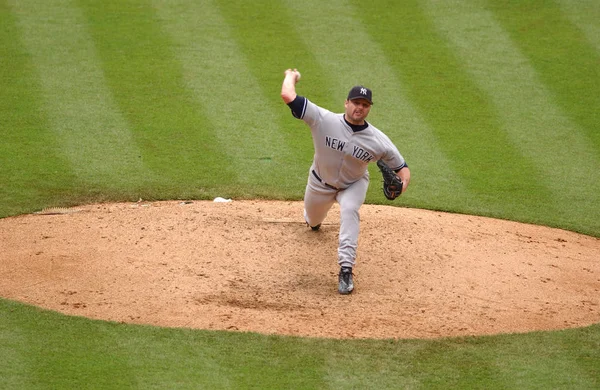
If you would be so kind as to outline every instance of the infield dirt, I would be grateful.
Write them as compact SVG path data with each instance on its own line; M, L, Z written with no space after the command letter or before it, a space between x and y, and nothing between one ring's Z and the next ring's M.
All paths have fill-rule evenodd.
M427 338L521 332L578 327L600 322L600 240L568 231L487 218L387 206L364 205L361 209L361 232L355 276L356 291L347 297L337 294L337 239L339 227L339 208L334 207L319 232L314 232L302 222L302 202L234 201L230 203L170 201L88 205L65 210L0 219L0 259L0 296L68 314L128 323L221 330L248 331L270 334L340 338Z

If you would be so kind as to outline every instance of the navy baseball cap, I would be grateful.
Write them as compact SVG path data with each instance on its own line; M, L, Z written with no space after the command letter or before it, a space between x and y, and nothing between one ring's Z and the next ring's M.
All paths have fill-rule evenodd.
M349 92L347 99L348 100L359 99L361 98L366 100L371 104L373 104L372 97L372 92L370 89L363 86L354 86Z

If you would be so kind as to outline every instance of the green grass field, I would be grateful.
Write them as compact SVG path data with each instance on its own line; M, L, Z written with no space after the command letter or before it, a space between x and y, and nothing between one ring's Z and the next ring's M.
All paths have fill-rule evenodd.
M313 151L306 125L292 117L279 95L284 69L296 66L304 74L297 91L322 106L341 112L348 88L359 83L373 88L375 104L369 119L396 143L410 165L413 177L410 190L393 205L480 215L551 226L600 237L600 3L594 0L354 1L258 1L254 2L170 0L0 0L0 218L52 207L107 201L233 198L301 199ZM68 317L0 299L0 388L479 388L600 388L600 327L521 335L433 340L338 341L131 326ZM378 186L371 185L366 202L388 204Z

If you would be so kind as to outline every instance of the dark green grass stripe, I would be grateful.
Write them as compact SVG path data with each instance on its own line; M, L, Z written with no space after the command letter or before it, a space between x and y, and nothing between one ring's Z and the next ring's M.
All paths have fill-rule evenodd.
M433 340L423 345L423 348L413 351L407 357L413 366L409 368L415 378L422 378L422 382L424 388L566 388L590 389L596 387L600 374L592 368L599 363L600 356L598 352L598 326L593 327L555 332L535 332L524 335L501 335L488 337ZM434 371L437 375L426 375Z
M212 131L213 124L202 114L195 99L186 87L181 66L171 49L173 44L162 30L158 18L150 4L138 1L110 1L98 2L78 1L84 13L101 60L104 73L117 104L130 126L141 151L143 161L159 178L156 187L164 189L166 197L177 196L181 193L194 192L194 188L216 185L221 178L211 173L217 170L231 182L235 182L235 168L222 163L219 158L222 150ZM182 190L173 189L175 183L185 183Z
M494 347L487 350L476 345L476 340L471 338L470 342L460 342L460 340L434 340L411 352L409 358L412 365L408 369L414 372L414 376L420 378L420 385L426 389L457 388L477 388L485 383L488 387L498 389L511 389L511 379L504 377L498 368L492 354L488 354ZM440 375L424 375L431 370ZM429 369L425 372L420 368L421 364Z
M236 389L254 388L269 389L294 388L322 388L326 386L326 368L321 347L322 341L253 334L157 328L144 326L132 326L67 316L0 299L0 311L8 314L0 320L0 338L18 334L13 340L16 347L26 357L12 360L22 365L19 371L0 362L0 372L5 380L21 384L23 388L138 388L142 389L185 388ZM1 344L0 356L11 356L6 344Z
M281 133L289 151L283 164L277 168L295 177L299 192L303 195L307 172L313 157L313 147L309 129L305 124L292 116L289 109L282 101L280 94L285 68L298 68L305 76L297 86L297 92L313 101L326 107L332 102L330 92L336 88L330 81L310 50L304 45L294 29L294 21L289 17L287 8L279 2L266 2L261 4L246 2L216 1L216 4L240 50L247 62L248 70L259 83L260 89L257 93L265 103L272 107L273 122L265 125L272 126ZM336 101L337 106L341 105L341 101Z
M520 154L514 147L510 139L502 129L493 107L485 93L481 91L462 67L448 43L439 34L429 18L424 14L417 0L409 2L378 4L368 12L362 13L365 26L369 29L371 35L384 49L395 68L407 94L423 114L439 140L454 169L464 181L469 193L464 195L474 197L465 201L464 211L507 217L521 217L528 214L529 208L539 208L540 203L551 209L555 206L553 200L549 195L531 199L530 193L544 193L534 164ZM361 9L360 4L355 2L356 10ZM510 170L511 165L520 169Z
M135 372L130 370L128 355L118 346L123 336L119 329L101 322L95 322L80 318L58 316L49 312L7 301L0 301L3 315L0 321L0 331L4 336L15 335L11 342L21 356L16 363L21 367L6 367L13 372L2 377L19 384L16 388L70 388L87 389L110 388L130 388L136 385ZM0 346L0 351L6 352L7 344ZM1 386L7 385L4 378Z
M598 336L598 326L574 330L569 330L554 332L536 332L520 338L517 343L508 336L492 337L490 341L495 340L499 353L489 354L489 359L494 362L499 372L498 377L510 388L543 388L593 389L598 388L600 373L597 369L599 362L600 340ZM490 346L487 340L480 340L484 343L475 343L479 348L484 349Z
M554 94L555 100L563 107L563 111L583 130L593 144L598 157L600 154L600 92L600 53L592 47L585 36L565 15L558 4L543 0L535 0L524 2L516 0L488 1L488 6L494 13L501 24L524 55L528 57L543 82ZM600 7L600 3L596 1L596 7Z
M128 339L121 345L129 351L129 358L136 370L140 388L174 388L240 389L255 388L265 389L320 388L325 387L323 357L319 350L310 347L311 340L291 339L247 333L218 332L131 326L124 329L115 329Z
M584 227L584 232L598 232L598 217L591 214L582 201L597 198L600 188L594 189L600 182L594 178L598 175L598 164L591 146L575 124L563 115L549 92L540 81L531 65L515 46L507 34L495 20L491 12L474 4L456 4L450 9L439 8L435 2L430 2L426 9L440 32L450 41L465 67L481 89L485 92L497 113L503 129L510 138L515 148L535 165L539 173L537 179L547 183L545 191L552 195L557 206L553 217L545 216L546 220L560 220L559 225L573 228ZM562 186L553 185L559 176ZM521 167L511 165L511 171Z
M276 119L284 108L283 102L277 105L271 104L273 96L263 96L264 91L247 65L248 61L244 56L232 35L229 26L222 17L217 7L209 2L192 4L184 0L176 1L153 0L153 4L161 18L164 29L176 44L174 50L183 67L188 87L192 90L196 99L201 102L204 115L214 124L213 130L227 156L227 163L237 168L239 180L246 186L272 186L275 182L284 187L289 184L289 170L284 168L297 160L297 150L288 144L289 132L282 133L276 123ZM266 91L273 95L278 96L277 91Z
M590 44L600 53L600 23L598 22L600 19L600 3L596 0L555 0L561 7L561 8L569 18L585 35Z
M288 132L286 128L290 122L288 116L293 118L280 97L281 86L284 76L284 71L288 68L296 68L307 75L297 86L299 94L310 93L310 97L324 106L335 105L340 106L341 102L332 98L332 91L339 93L339 87L327 77L326 73L317 61L313 52L303 42L302 38L294 28L295 22L291 16L287 7L279 2L266 2L262 4L248 3L240 3L221 0L215 2L223 17L228 24L232 34L247 61L250 71L259 81L261 88L261 95L277 110L279 131ZM268 36L264 35L266 29L255 26L267 26ZM305 153L300 149L297 153L302 157ZM310 140L305 145L312 147Z
M52 4L24 0L14 4L13 10L18 17L23 33L22 38L35 66L40 82L45 114L49 118L50 126L72 166L73 171L92 188L122 187L130 183L130 177L140 176L145 178L149 175L144 170L135 146L132 142L127 125L115 110L98 66L96 56L80 12L68 2L58 0Z
M575 385L586 386L593 388L600 388L600 370L597 369L600 367L600 358L599 354L600 348L600 333L598 333L599 326L582 328L577 333L567 330L559 333L560 341L557 345L559 349L558 360L563 360L566 362L562 366L566 370L570 371L572 376L581 381Z
M37 79L30 57L21 40L21 33L16 19L4 0L0 2L0 161L0 199L3 211L0 217L31 211L32 205L47 206L70 197L66 194L71 190L61 187L67 183L73 183L77 181L68 161L62 156L61 149L50 129L49 121L43 111L43 106L39 92L41 88Z

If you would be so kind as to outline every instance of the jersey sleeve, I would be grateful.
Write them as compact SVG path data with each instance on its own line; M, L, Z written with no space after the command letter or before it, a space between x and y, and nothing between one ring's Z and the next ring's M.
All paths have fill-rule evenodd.
M295 117L299 119L303 119L306 108L307 99L303 96L297 95L295 99L291 102L287 104L289 108L290 108L293 115Z
M297 95L295 99L291 102L287 104L290 108L293 116L304 121L311 127L318 123L321 119L328 111L320 107L313 103L308 99L302 96Z
M404 158L386 134L380 133L384 147L385 151L381 158L391 169L397 172L403 168L408 167L408 165Z
M326 115L331 113L327 110L318 106L310 101L309 99L306 99L306 102L303 116L302 118L304 122L312 128L316 127L322 120Z

